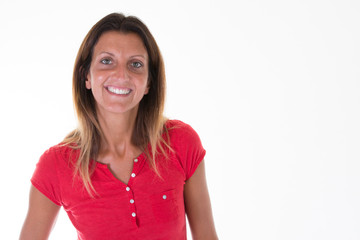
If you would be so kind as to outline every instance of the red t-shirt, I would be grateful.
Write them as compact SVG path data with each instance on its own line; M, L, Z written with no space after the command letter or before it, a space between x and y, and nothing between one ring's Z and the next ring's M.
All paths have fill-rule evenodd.
M77 152L68 147L57 145L46 151L41 157L31 180L32 184L41 192L57 205L63 206L73 224L77 230L79 240L103 240L135 239L182 240L186 239L186 225L183 192L185 181L190 178L204 157L205 153L198 135L189 125L177 120L169 120L167 124L171 145L174 151L169 154L170 158L166 160L164 157L157 158L159 171L162 179L149 167L144 153L134 160L132 174L127 185L115 178L106 165L96 162L96 167L91 179L93 185L99 196L91 198L84 188L81 180L77 175L74 179L72 162L76 161Z

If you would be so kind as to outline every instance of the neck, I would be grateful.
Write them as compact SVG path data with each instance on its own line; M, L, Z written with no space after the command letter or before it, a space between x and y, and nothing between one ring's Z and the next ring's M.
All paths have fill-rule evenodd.
M136 146L133 145L131 141L136 119L137 114L137 110L119 114L115 113L104 112L99 109L97 109L99 123L102 131L103 135L101 142L101 147L99 150L99 155L106 154L112 154L121 158L121 157L129 155L138 155L139 151Z

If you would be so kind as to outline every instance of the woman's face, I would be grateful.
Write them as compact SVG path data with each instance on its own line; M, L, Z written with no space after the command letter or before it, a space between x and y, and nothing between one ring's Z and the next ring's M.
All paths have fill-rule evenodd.
M116 113L137 112L139 103L144 95L148 93L148 55L143 43L139 36L133 33L122 33L114 31L110 31L102 34L99 39L93 50L93 54L89 72L86 81L86 88L92 91L96 104L97 110L101 113L109 112Z

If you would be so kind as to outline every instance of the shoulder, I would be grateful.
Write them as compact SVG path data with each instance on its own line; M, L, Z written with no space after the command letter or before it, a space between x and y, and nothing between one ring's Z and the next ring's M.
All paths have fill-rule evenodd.
M76 149L71 148L70 146L60 143L58 144L53 146L49 148L41 155L39 163L48 164L58 164L69 163L69 160L73 159L73 158L77 153Z
M49 182L54 183L58 182L57 178L59 177L59 172L62 176L66 173L71 173L74 166L70 161L75 155L70 147L62 145L63 144L58 144L47 149L40 157L38 161L32 178L32 182L39 183Z
M193 139L195 140L199 140L199 137L197 133L190 125L179 120L168 120L165 125L166 125L167 130L171 140L181 139L182 140L188 139L189 140Z
M168 120L166 124L167 129L171 147L175 154L177 160L181 166L184 172L185 180L189 179L192 175L203 158L206 152L202 145L200 138L194 129L190 125L178 120Z
M71 148L58 144L47 149L41 156L37 164L34 172L31 179L32 184L36 188L42 193L56 204L61 206L62 202L61 193L61 189L62 183L66 182L70 182L69 180L72 176L72 168L69 162L69 155Z
M199 151L203 152L204 150L199 136L197 133L190 125L179 120L169 120L166 122L166 126L168 134L170 145L176 152L191 152L191 151L195 152Z

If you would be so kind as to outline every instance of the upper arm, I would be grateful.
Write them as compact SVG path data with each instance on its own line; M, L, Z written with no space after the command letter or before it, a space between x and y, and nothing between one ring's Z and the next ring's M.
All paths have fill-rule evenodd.
M195 172L190 179L187 180L184 187L184 196L186 212L190 226L192 234L194 240L207 239L207 240L214 239L218 239L216 233L212 213L210 200L206 182L204 160L198 166Z
M44 195L31 184L29 206L28 212L20 235L20 240L43 240L47 239L55 222L57 215L59 211L60 207L53 202Z

